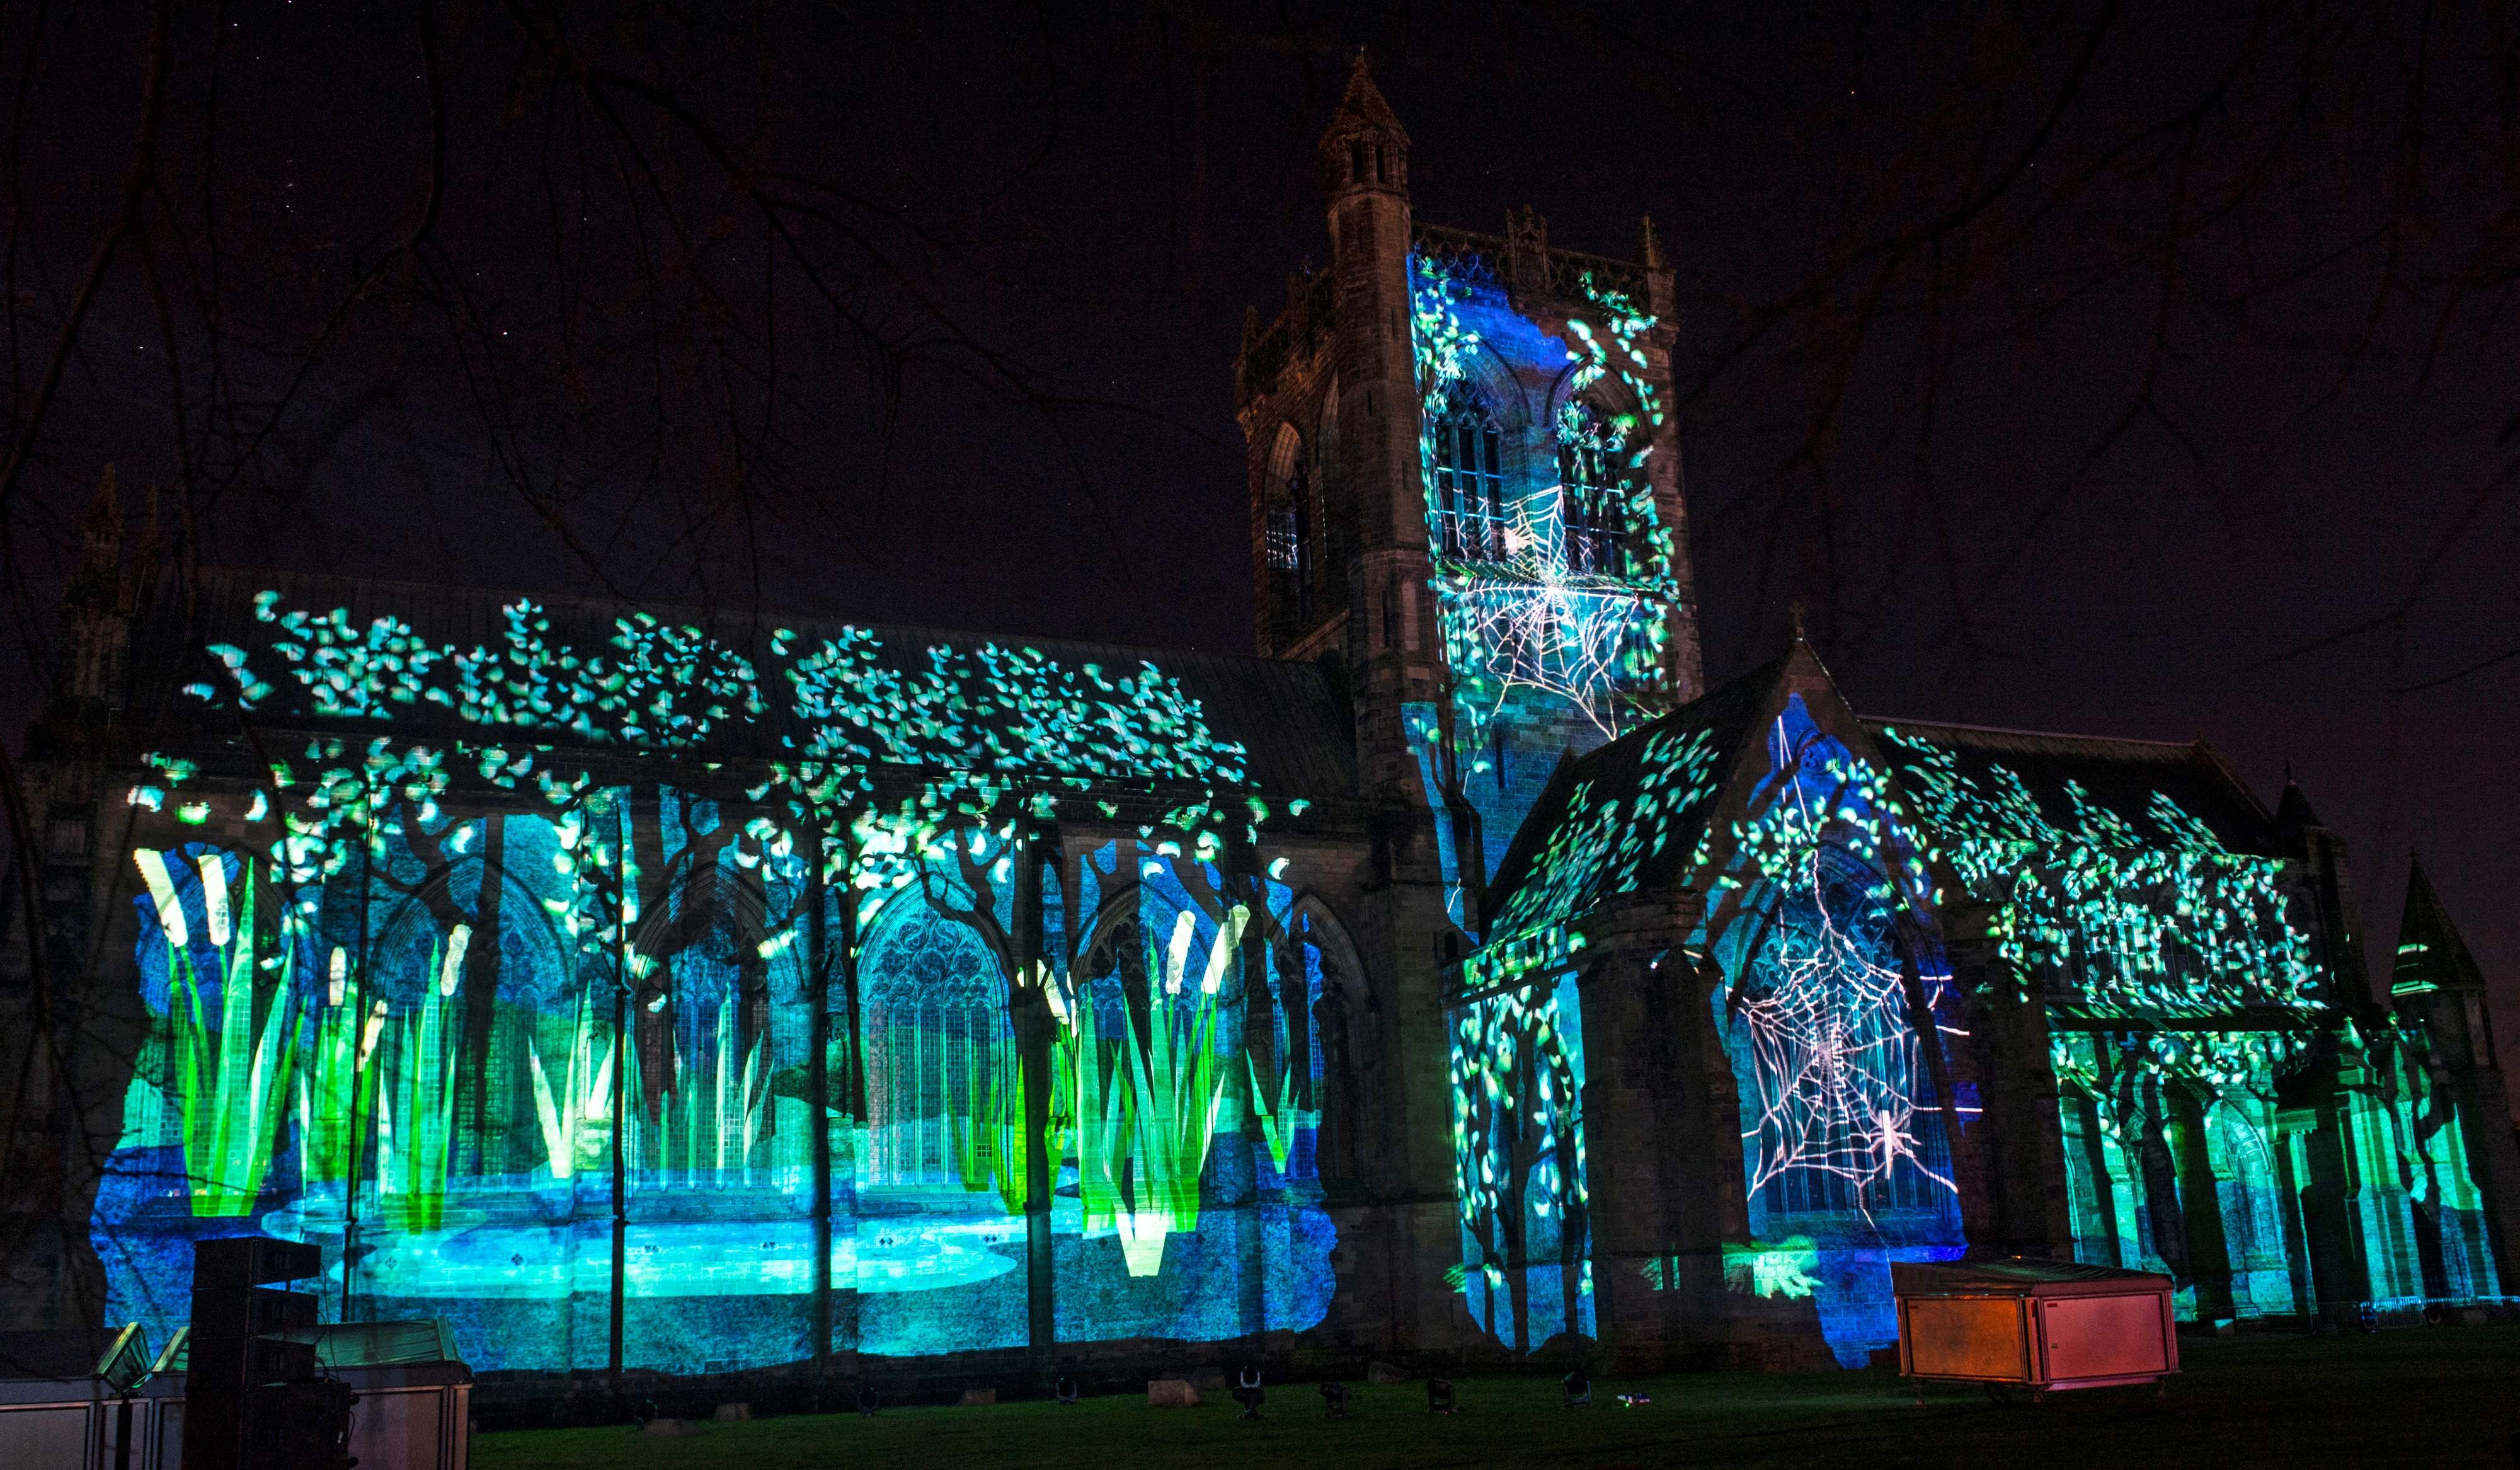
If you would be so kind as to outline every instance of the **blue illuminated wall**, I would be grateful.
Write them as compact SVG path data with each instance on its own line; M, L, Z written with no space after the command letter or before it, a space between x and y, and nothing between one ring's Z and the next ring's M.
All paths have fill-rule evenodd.
M1453 1012L1450 1055L1457 1204L1463 1237L1459 1286L1476 1325L1497 1343L1526 1354L1564 1334L1596 1335L1591 1222L1582 1106L1585 1072L1579 983L1569 976L1524 989L1508 989L1469 1002Z
M1961 1033L1959 999L1935 933L1915 839L1890 808L1880 773L1816 725L1796 694L1765 733L1766 774L1753 790L1741 853L1716 887L1707 921L1693 938L1722 972L1710 1003L1736 1087L1750 1240L1727 1243L1727 1290L1759 1300L1811 1300L1829 1349L1850 1367L1897 1340L1888 1264L1957 1257L1965 1247L1952 1145L1975 1107L1951 1081L1941 1038Z
M187 1311L192 1241L254 1230L321 1246L328 1316L445 1316L476 1370L628 1367L685 1374L763 1369L843 1351L893 1356L1133 1340L1210 1342L1322 1323L1335 1280L1316 1157L1325 1109L1320 1016L1327 973L1363 974L1324 900L1297 893L1290 861L1256 846L1270 808L1193 701L1149 665L1128 672L1014 648L890 650L859 628L818 641L776 635L772 681L699 630L630 617L592 654L529 602L504 608L503 647L459 652L395 620L303 615L271 592L255 599L256 642L213 649L230 681L187 692L327 729L240 779L159 753L130 796L131 980L150 1022L91 1223L114 1320L139 1319L161 1341ZM764 721L793 755L738 780L714 761L672 764L727 729ZM1039 1089L1018 1052L1023 1014L1042 1015ZM1047 1160L1048 1198L1033 1198L1033 1149ZM631 748L600 769L588 746ZM1118 796L1153 819L1116 821Z
M1574 312L1552 332L1517 307L1483 255L1416 253L1409 260L1414 357L1420 395L1418 459L1425 499L1429 574L1445 661L1454 678L1449 721L1460 797L1480 813L1485 864L1493 871L1564 750L1596 747L1665 704L1674 687L1667 652L1679 603L1680 551L1659 512L1647 466L1666 411L1642 343L1655 320L1619 289L1584 274L1561 306ZM1422 752L1437 735L1435 706L1409 712L1411 741ZM1566 483L1571 469L1597 483Z
M770 1366L813 1355L813 1133L828 1128L832 1160L835 1349L902 1356L1025 1345L1027 1326L1022 1116L1005 972L944 873L860 897L865 1116L849 1115L846 997L810 985L801 863L725 830L715 804L666 790L623 803L661 839L652 851L676 877L636 922L625 1033L613 1032L608 961L576 958L552 916L568 898L556 824L536 814L412 821L372 866L364 919L355 878L336 878L282 935L280 891L244 880L249 862L202 842L151 850L173 909L141 896L136 979L156 1023L93 1220L115 1319L142 1319L160 1339L185 1317L192 1240L251 1229L323 1246L329 1312L447 1316L476 1369L601 1367L608 1359L612 1161L619 1150L626 1188L625 1364L685 1374ZM1090 934L1051 936L1067 1015L1057 1041L1053 1298L1061 1341L1215 1340L1315 1325L1328 1311L1333 1240L1315 1167L1323 1082L1316 1020L1325 963L1354 964L1319 907L1269 882L1265 918L1235 909L1218 870L1113 840L1069 868ZM814 1098L806 1063L816 1004L835 1011L828 1104ZM224 920L204 895L223 882Z

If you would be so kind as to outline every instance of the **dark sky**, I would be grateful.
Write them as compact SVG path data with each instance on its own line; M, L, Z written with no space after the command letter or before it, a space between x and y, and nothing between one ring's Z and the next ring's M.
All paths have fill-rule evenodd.
M2520 1032L2512 801L2499 777L2520 659L2441 681L2520 644L2513 476L2520 171L2511 12L2494 7L1939 5L1778 16L1778 7L1154 5L593 10L240 3L170 25L152 166L133 170L152 25L142 7L102 3L0 20L10 112L11 443L30 445L4 502L17 595L5 657L16 689L101 466L164 491L162 562L255 563L1225 648L1250 644L1244 474L1229 376L1246 303L1273 315L1288 269L1327 251L1310 153L1359 43L1411 134L1418 218L1495 231L1508 206L1537 206L1557 245L1625 255L1650 212L1681 273L1679 401L1711 678L1772 654L1799 598L1824 659L1867 712L2213 743L2270 803L2288 763L2354 850L2376 962L2393 942L2408 850L2417 847ZM27 439L48 362L65 340L59 388ZM92 306L64 330L108 239Z

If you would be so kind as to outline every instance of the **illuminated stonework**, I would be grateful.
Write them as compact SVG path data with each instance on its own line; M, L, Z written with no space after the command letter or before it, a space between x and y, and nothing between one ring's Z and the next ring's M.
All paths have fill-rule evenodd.
M1472 1002L1456 1013L1450 1053L1456 1199L1464 1246L1462 1287L1483 1330L1523 1353L1563 1332L1594 1335L1590 1213L1582 1105L1584 1066L1579 998L1572 981L1536 996L1509 990Z
M1482 512L1491 524L1464 537L1458 524L1465 511L1447 500L1448 465L1440 426L1470 397L1469 367L1483 341L1468 317L1508 312L1482 261L1412 256L1413 333L1420 396L1419 457L1445 657L1460 682L1468 747L1517 688L1562 699L1606 738L1627 727L1666 685L1664 673L1670 611L1677 605L1676 553L1644 473L1653 445L1639 430L1642 416L1659 425L1665 409L1638 340L1655 324L1623 294L1583 278L1579 289L1602 318L1598 327L1571 317L1566 328L1581 349L1562 349L1572 371L1550 429L1556 440L1597 453L1617 470L1618 565L1594 566L1580 532L1570 539L1570 491L1552 476L1528 487L1506 487L1507 502ZM1602 417L1580 411L1581 395L1607 377L1621 384L1637 409Z
M548 1314L585 1280L623 1272L629 1363L686 1371L812 1355L797 1335L826 1292L865 1301L841 1349L903 1355L1028 1345L1031 1298L1059 1298L1077 1335L1214 1338L1318 1320L1328 1304L1316 1142L1327 1110L1315 1013L1329 978L1362 968L1258 845L1307 800L1261 794L1242 747L1216 734L1197 701L1152 664L1108 665L1013 645L891 647L873 629L769 636L763 663L696 626L622 615L604 653L581 653L532 602L503 606L504 645L466 653L400 619L304 615L269 591L252 600L257 634L209 651L227 679L185 690L186 704L304 731L258 768L153 753L133 804L220 839L135 849L137 964L152 1030L129 1092L116 1167L94 1219L117 1310L164 1327L183 1303L181 1258L198 1221L224 1220L320 1244L341 1304L450 1315L476 1367L565 1368L575 1354ZM608 1217L615 1176L627 1209L623 1260L570 1225ZM1056 1280L1026 1273L1021 1247L1038 1218L1062 1261ZM813 1200L833 1199L830 1257L816 1263ZM1220 1271L1250 1277L1245 1296L1205 1292ZM1049 1021L1027 1031L1028 989ZM1054 1193L1034 1195L1037 1151Z
M191 1242L250 1229L317 1245L328 1315L445 1317L485 1397L560 1397L598 1371L705 1376L841 1401L864 1380L1228 1369L1255 1343L1301 1373L1346 1373L1362 1348L1473 1363L1864 1364L1894 1339L1890 1268L1977 1248L2166 1271L2187 1319L2391 1319L2506 1299L2520 1201L2481 973L2418 872L2386 1008L2362 996L2345 855L2296 790L2271 814L2206 748L1863 718L1805 643L1716 690L1701 690L1669 383L1675 277L1648 226L1631 262L1552 248L1528 209L1492 237L1412 218L1406 132L1360 69L1324 142L1332 255L1246 332L1236 371L1262 657L1136 649L208 569L152 600L100 530L69 606L72 682L28 742L47 975L75 1014L110 1159L21 1129L76 1196L58 1225L101 1264L109 1311L163 1340L187 1305Z

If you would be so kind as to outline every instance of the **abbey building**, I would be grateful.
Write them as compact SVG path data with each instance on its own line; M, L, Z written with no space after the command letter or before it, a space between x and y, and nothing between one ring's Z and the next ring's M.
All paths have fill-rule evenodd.
M1257 656L1228 657L789 617L752 620L323 576L214 572L180 598L124 571L118 504L102 500L62 632L69 683L32 730L42 924L11 931L0 1026L71 1040L13 1053L6 1311L15 1324L140 1320L158 1343L183 1321L193 1240L258 1230L321 1246L328 1315L445 1317L491 1396L608 1391L654 1376L745 1375L797 1386L1133 1374L1262 1357L1307 1373L1600 1355L1618 1364L1861 1364L1893 1341L1890 1263L2012 1253L2163 1270L2199 1324L2500 1308L2520 1260L2520 1167L2477 966L2419 872L2398 933L2392 995L2373 1000L2340 848L2294 787L2270 811L2206 747L1991 730L1852 710L1807 644L1720 688L1703 685L1671 388L1672 276L1648 225L1627 260L1560 249L1528 211L1492 236L1415 220L1407 135L1360 66L1323 144L1330 262L1245 329L1233 385L1248 446Z

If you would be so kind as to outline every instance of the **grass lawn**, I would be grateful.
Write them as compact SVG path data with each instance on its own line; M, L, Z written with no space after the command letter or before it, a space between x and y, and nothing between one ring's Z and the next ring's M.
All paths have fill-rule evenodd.
M1094 1399L1070 1407L1025 1401L985 1408L926 1407L704 1425L693 1439L650 1439L627 1429L526 1431L478 1436L472 1462L479 1470L556 1470L560 1467L680 1466L765 1470L832 1466L1044 1466L1085 1470L1278 1465L1586 1467L1688 1465L1824 1467L2269 1465L2514 1465L2511 1434L2520 1427L2520 1328L2440 1328L2359 1336L2182 1341L2183 1372L2161 1404L2148 1389L2094 1390L1998 1406L1973 1388L1932 1387L1918 1409L1910 1386L1886 1372L1692 1375L1595 1384L1598 1408L1575 1412L1558 1407L1553 1379L1460 1379L1462 1413L1447 1419L1426 1413L1422 1385L1356 1386L1351 1419L1326 1422L1312 1384L1273 1387L1260 1423L1241 1423L1231 1401L1154 1410L1139 1397ZM1621 1409L1613 1394L1648 1393L1650 1406Z

